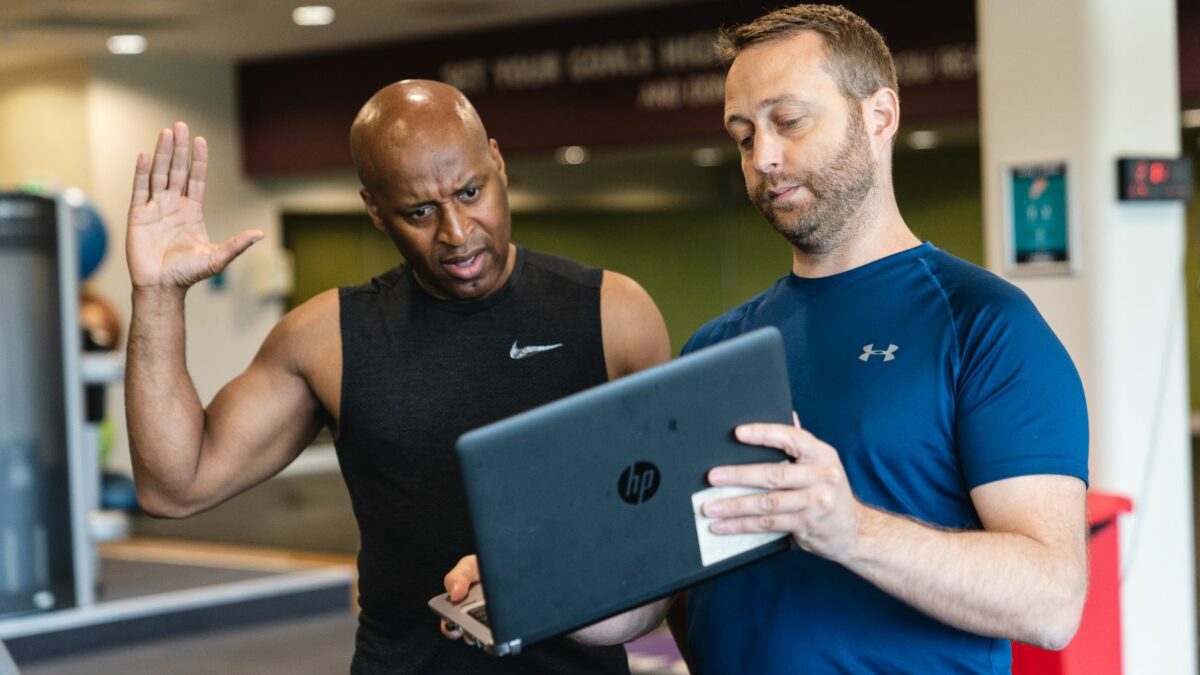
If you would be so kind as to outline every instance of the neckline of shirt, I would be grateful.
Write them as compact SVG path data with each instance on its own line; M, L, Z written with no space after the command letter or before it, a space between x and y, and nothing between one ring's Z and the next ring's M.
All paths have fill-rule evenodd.
M937 250L932 243L927 241L916 246L884 257L845 271L822 277L801 277L790 271L786 278L787 284L792 290L807 295L816 295L877 273L883 270L898 266Z
M512 290L520 275L526 256L526 249L520 245L516 245L516 258L512 272L501 289L490 295L477 300L447 300L434 297L423 289L412 274L411 267L407 271L411 285L413 289L414 296L434 308L443 311L461 314L471 314L491 308L501 302L511 294Z

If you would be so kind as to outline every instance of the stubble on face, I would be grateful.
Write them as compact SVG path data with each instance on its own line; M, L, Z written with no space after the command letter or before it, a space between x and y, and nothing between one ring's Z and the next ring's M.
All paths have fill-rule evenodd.
M818 256L837 250L862 228L861 210L867 196L876 185L875 166L866 137L864 121L856 102L850 102L847 129L842 142L820 166L789 173L774 174L758 184L750 198L761 213L777 232L803 253ZM807 188L812 197L800 204L790 203L777 206L771 203L771 191L785 185L800 185Z

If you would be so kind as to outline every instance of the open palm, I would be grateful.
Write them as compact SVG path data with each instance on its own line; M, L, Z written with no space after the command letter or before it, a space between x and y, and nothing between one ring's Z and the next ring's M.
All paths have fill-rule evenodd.
M189 149L189 133L186 124L178 121L172 129L163 129L159 134L152 162L140 153L136 165L126 241L126 252L133 287L147 289L185 289L203 279L219 273L231 261L264 235L255 230L245 231L220 244L210 243L204 221L203 204L208 158L207 145L203 138L197 137Z

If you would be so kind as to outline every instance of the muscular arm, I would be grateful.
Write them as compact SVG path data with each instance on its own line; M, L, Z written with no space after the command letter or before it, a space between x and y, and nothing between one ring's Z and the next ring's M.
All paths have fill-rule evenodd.
M845 565L885 591L945 623L978 634L1004 637L1050 649L1063 649L1078 628L1087 586L1085 491L1083 481L1067 476L1038 475L1007 479L980 486L970 493L986 530L970 532L948 532L877 510L863 508L858 538Z
M142 296L135 295L126 378L126 401L130 443L140 504L151 514L177 518L206 510L279 472L310 442L322 425L321 409L301 369L303 350L329 344L338 337L330 334L330 317L337 317L337 298L334 292L324 294L289 314L272 330L247 370L222 388L206 410L202 407L185 365L182 297Z
M795 459L791 464L750 465L715 468L708 476L713 485L742 485L766 488L768 493L705 503L705 513L722 519L713 525L714 532L725 533L768 531L789 531L800 547L841 564L887 592L946 624L974 633L1012 639L1052 649L1064 648L1078 627L1087 586L1085 488L1081 480L1069 476L1033 475L1000 480L974 488L970 494L985 529L978 531L948 531L863 505L853 496L835 450L798 427L757 423L736 429L740 441L782 449Z
M152 160L140 154L137 159L126 236L126 254L133 291L133 311L126 370L126 410L135 479L140 503L150 514L178 517L204 510L277 472L300 451L318 430L318 404L300 371L301 349L320 347L323 334L313 334L313 327L330 323L316 319L332 317L336 329L337 301L314 302L289 316L272 332L246 372L225 387L205 411L188 374L185 360L184 297L192 285L223 270L230 262L263 236L260 231L245 231L220 244L210 243L203 215L208 150L203 137L189 144L188 126L178 123L160 132Z

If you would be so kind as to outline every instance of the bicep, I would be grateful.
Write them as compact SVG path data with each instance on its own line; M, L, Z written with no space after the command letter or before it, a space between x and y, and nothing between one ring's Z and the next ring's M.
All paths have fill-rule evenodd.
M601 316L603 343L609 378L614 379L669 360L670 356L670 342L666 326L661 314L654 302L642 287L627 276L605 270L601 288Z
M318 432L322 424L320 405L303 375L296 369L290 357L289 344L294 338L282 324L273 331L246 370L223 387L206 409L205 432L196 477L195 494L207 496L202 508L208 508L257 484L279 472L296 457Z
M987 483L971 490L970 495L984 528L989 531L1020 534L1074 557L1083 556L1086 543L1086 484L1077 477L1065 475L1038 474L1014 477Z

